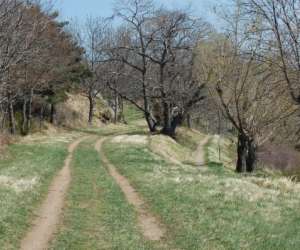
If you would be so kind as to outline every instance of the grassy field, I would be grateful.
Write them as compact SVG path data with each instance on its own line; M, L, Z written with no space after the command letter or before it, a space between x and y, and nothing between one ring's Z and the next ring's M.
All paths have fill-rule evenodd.
M91 140L81 144L75 152L75 157L72 164L72 174L73 178L67 201L67 205L64 211L64 219L61 228L52 244L52 249L70 249L74 250L81 249L141 249L156 249L151 243L144 240L136 225L136 216L135 212L125 199L123 194L118 186L108 174L102 163L98 153L94 148L95 140Z
M147 201L152 211L161 217L168 229L169 240L178 249L296 249L300 244L300 215L299 211L300 203L300 185L283 178L272 179L253 176L241 176L217 163L212 162L206 167L198 168L187 165L175 165L169 164L159 157L150 152L147 145L122 145L115 143L106 143L105 151L111 161L123 175L129 178L131 182Z
M64 160L67 154L67 144L77 135L69 134L61 137L37 137L27 138L16 144L10 145L2 157L0 164L0 249L18 249L20 240L25 232L29 228L31 219L36 208L44 197L48 190L48 187L53 177L56 173L63 165ZM47 138L47 143L44 139Z
M100 128L87 128L79 131L95 135L80 144L74 153L72 164L72 182L67 196L61 224L50 246L54 250L69 249L75 250L92 249L116 249L120 250L165 249L243 249L266 250L298 249L300 244L300 184L281 176L258 171L254 174L240 175L234 172L234 143L230 140L211 135L205 150L208 166L194 166L191 158L198 142L207 136L197 132L181 128L175 141L160 135L150 136L135 109L129 111L130 125L111 125ZM75 132L52 136L44 135L28 137L16 144L10 146L0 161L0 249L18 249L19 242L29 226L35 210L45 196L50 182L55 174L62 166L67 153L67 145L82 134ZM133 207L129 205L119 187L108 173L98 153L94 148L96 140L103 137L107 137L104 148L107 157L116 167L121 174L127 177L136 190L147 203L147 207L165 227L166 232L161 243L153 243L144 239L137 225L137 215ZM221 161L219 157L219 145L221 149ZM174 157L175 161L171 161L169 157Z

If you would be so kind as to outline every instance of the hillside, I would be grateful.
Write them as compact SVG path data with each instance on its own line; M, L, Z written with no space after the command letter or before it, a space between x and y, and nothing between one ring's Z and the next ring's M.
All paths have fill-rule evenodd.
M77 93L78 94L67 93L67 100L64 102L58 105L57 110L57 123L63 126L68 127L74 128L85 127L87 126L88 118L89 101L83 94ZM104 114L108 118L112 118L112 111L108 106L106 101L99 95L95 100L94 115L93 123L92 125L96 127L101 126L105 123Z

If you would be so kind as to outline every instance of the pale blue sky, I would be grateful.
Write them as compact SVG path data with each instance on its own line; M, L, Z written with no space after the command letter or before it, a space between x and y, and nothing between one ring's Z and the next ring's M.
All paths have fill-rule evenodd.
M55 0L56 4L56 7L60 12L63 19L77 18L82 23L88 15L97 16L101 16L106 17L111 16L112 12L112 7L115 0ZM221 0L155 0L160 5L162 4L168 6L181 7L186 6L190 4L192 5L192 9L195 15L201 16L207 19L207 21L214 22L215 20L214 16L211 11L213 6L225 0L219 1Z

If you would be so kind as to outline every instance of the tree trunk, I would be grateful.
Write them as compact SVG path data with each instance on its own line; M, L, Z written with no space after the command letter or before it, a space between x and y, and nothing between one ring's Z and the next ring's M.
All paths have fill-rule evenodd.
M167 100L167 95L164 88L164 70L165 64L161 64L160 67L160 80L159 78L160 85L161 97L162 101L163 115L163 126L162 133L169 136L174 136L172 125L171 108L169 103Z
M114 96L115 94L114 101L114 123L116 124L118 121L119 103L119 97L117 91L115 90Z
M256 160L257 159L256 154L256 145L254 142L254 140L243 134L240 134L238 137L237 154L238 156L236 168L236 171L240 173L248 172L252 172L255 170Z
M8 97L8 108L9 122L9 126L10 132L11 134L15 134L16 132L16 128L14 112L13 101L11 97L11 95L9 92Z
M142 76L143 91L144 107L144 115L150 132L152 133L156 132L156 125L157 125L154 119L152 118L151 113L149 107L147 92L146 85L146 80L145 71Z
M237 159L236 170L238 173L242 173L246 172L246 161L247 155L246 140L245 136L244 136L240 134L238 137L237 154Z
M32 113L32 108L33 94L33 90L31 87L30 92L28 106L27 122L26 126L27 132L28 133L29 133L31 129Z
M39 117L40 125L39 123L40 132L42 128L42 125L44 117L44 107L42 103L41 105Z
M124 104L122 96L119 96L120 104L120 116L121 120L124 124L128 124L127 123L124 116Z
M168 103L164 100L163 101L163 126L162 133L169 136L174 136L175 134L175 130L177 125L176 125L174 130L174 123L172 127L172 119L170 107Z
M149 129L151 133L157 132L156 131L156 123L152 117L151 116L150 112L148 113L146 113L145 116L146 121Z
M25 96L23 100L22 115L22 124L21 131L22 135L26 135L27 133L27 127L26 129L27 121L27 97Z
M250 140L246 143L248 143L248 154L246 163L247 167L247 172L253 172L255 170L257 158L256 151L257 153L256 149L257 149L256 145L253 140Z
M6 109L2 108L2 112L1 125L1 130L4 130L6 123L7 114L8 112L7 113L8 107L4 108Z
M177 114L176 116L172 117L171 126L171 130L170 130L172 138L174 135L175 137L177 127L182 123L183 117L181 113Z
M89 94L88 98L89 100L89 110L88 123L91 125L93 121L94 111L94 100L92 94Z
M50 123L53 124L55 123L55 120L56 108L54 103L51 103L50 118Z
M191 130L192 126L192 122L191 115L188 113L186 117L187 124L188 128L190 128Z

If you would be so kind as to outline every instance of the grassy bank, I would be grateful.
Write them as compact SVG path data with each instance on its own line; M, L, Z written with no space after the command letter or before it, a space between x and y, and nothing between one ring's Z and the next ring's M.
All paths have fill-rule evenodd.
M147 145L122 145L108 142L105 146L105 151L111 161L123 175L129 178L131 182L147 201L151 209L162 218L168 229L169 241L174 243L177 249L297 249L300 243L300 216L299 212L300 202L300 186L284 178L275 179L250 176L241 176L217 163L212 162L206 167L197 168L187 165L175 165L169 164L148 150Z
M144 241L136 225L136 215L133 209L127 202L118 186L108 174L101 162L99 155L94 148L95 140L91 140L81 144L74 153L74 159L72 165L72 183L67 197L66 206L64 213L64 219L61 228L52 244L52 249L134 249L153 249L149 242Z
M133 104L126 102L124 102L124 108L123 113L125 120L128 124L131 124L139 120L143 120L144 118L144 117L143 113L139 110Z

